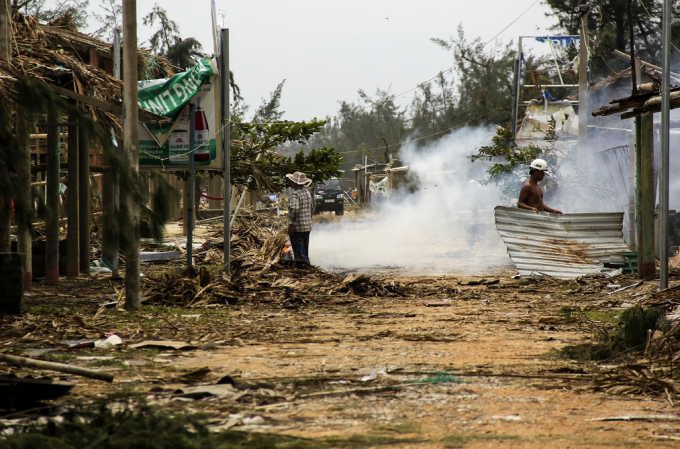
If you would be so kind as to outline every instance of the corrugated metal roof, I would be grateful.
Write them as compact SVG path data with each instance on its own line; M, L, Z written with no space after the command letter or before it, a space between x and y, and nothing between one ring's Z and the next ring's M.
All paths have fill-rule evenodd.
M623 238L622 227L623 213L598 213L557 215L499 206L495 208L495 221L497 229L507 247L508 253L521 277L532 277L545 275L561 279L570 279L593 273L600 273L604 263L609 263L611 254L630 251Z

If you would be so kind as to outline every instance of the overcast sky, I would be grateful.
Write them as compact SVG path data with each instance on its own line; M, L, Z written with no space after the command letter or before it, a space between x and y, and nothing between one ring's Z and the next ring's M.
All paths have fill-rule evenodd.
M230 30L230 65L246 103L251 105L248 119L263 99L268 99L279 82L286 79L281 100L285 120L305 120L335 115L341 100L358 101L357 89L362 89L372 96L378 88L396 94L407 91L453 65L453 55L431 42L431 38L447 39L456 35L457 25L462 25L469 40L479 37L486 42L510 25L497 39L504 44L517 41L518 35L544 35L555 20L546 17L547 7L537 0L481 0L471 1L449 0L345 0L339 1L317 0L216 0L216 8L224 12L224 27ZM169 17L178 23L182 37L194 37L202 43L205 52L213 53L210 7L210 0L137 0L140 42L147 40L152 30L142 25L142 19L157 2L167 10ZM409 104L412 93L400 97L400 104ZM528 8L527 12L511 25Z

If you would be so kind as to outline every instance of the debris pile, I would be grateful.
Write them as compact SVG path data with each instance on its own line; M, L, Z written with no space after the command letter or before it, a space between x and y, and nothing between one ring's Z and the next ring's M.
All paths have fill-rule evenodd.
M291 262L282 260L281 251L286 243L285 218L248 211L244 211L238 215L232 228L231 247L231 278L213 273L213 280L197 280L189 276L166 274L157 279L146 278L144 282L144 299L146 303L187 307L200 306L211 303L233 304L250 298L260 301L273 301L286 305L297 305L306 303L311 299L322 297L353 296L408 296L410 288L406 285L387 281L361 274L337 275L312 266L300 267ZM223 237L219 232L197 251L196 262L222 260Z

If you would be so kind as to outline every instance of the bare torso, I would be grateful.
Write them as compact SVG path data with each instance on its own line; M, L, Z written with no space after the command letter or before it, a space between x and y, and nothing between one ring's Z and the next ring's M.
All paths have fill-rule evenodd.
M520 191L518 206L526 205L529 208L534 208L540 211L544 211L545 207L543 201L543 191L541 187L538 183L532 183L531 180L527 180L523 185Z

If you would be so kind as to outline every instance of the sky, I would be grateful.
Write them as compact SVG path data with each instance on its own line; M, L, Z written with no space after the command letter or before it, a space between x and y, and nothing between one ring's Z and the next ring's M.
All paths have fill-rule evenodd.
M237 1L215 0L217 9L224 13L223 26L230 30L230 66L245 102L251 106L248 117L252 116L256 107L273 92L278 84L285 79L281 100L281 110L285 112L283 119L300 121L337 115L340 101L358 102L357 90L361 89L373 97L378 88L400 95L454 65L453 55L430 41L431 37L445 39L457 35L457 27L461 23L469 41L479 37L486 43L508 26L487 48L493 48L495 41L504 45L512 41L516 44L518 35L546 35L554 20L546 17L547 7L537 0L480 0L474 1L442 0L347 0L330 2L326 0L259 0ZM213 53L210 0L163 0L137 0L138 36L141 42L147 41L153 30L142 24L142 19L157 2L166 10L170 18L178 23L182 37L194 37L201 42L206 53ZM409 105L413 92L397 97L399 104Z

